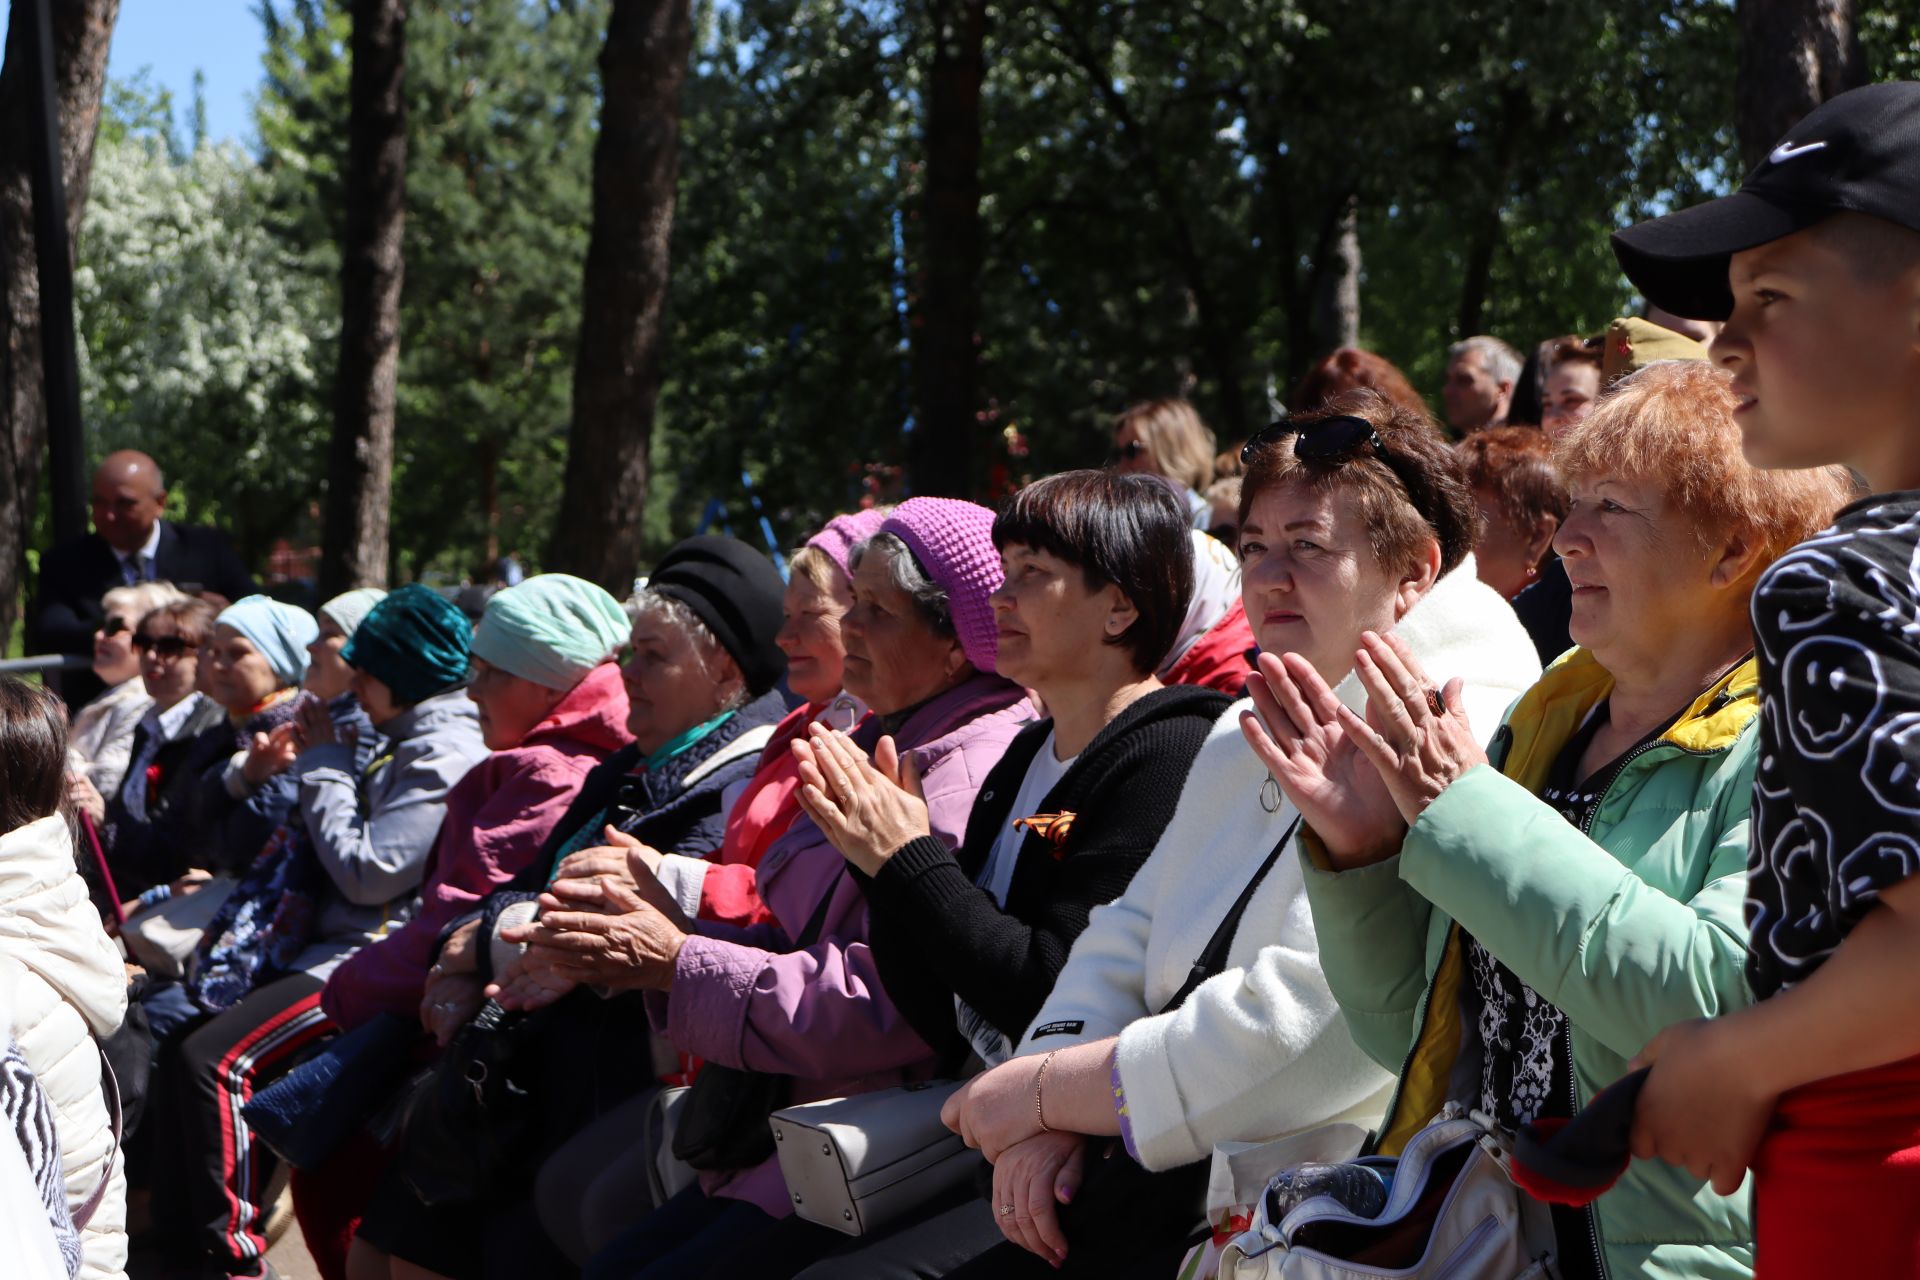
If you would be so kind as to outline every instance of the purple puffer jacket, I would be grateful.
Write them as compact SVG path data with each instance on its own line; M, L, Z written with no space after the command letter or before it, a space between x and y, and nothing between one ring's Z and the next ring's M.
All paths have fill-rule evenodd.
M844 869L846 862L804 815L767 853L758 870L758 886L776 922L745 928L700 920L679 954L671 993L649 997L654 1024L678 1047L715 1063L794 1075L793 1102L857 1094L926 1076L933 1052L899 1014L883 989L866 940L868 929L867 899ZM922 778L932 831L951 847L959 847L977 789L1019 730L1039 714L1020 688L998 676L978 675L915 711L894 735L898 746L913 753ZM706 1193L747 1201L780 1218L792 1208L775 1158L753 1169L701 1175ZM817 942L802 952L790 948L829 889L833 897ZM869 753L883 731L872 716L853 736Z

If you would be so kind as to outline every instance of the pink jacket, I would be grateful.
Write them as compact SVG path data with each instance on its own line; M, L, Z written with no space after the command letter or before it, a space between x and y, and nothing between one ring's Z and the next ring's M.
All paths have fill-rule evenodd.
M627 742L627 699L617 666L608 662L592 670L517 746L484 757L448 792L445 819L428 862L418 910L410 921L353 955L334 972L322 993L322 1008L340 1026L349 1029L384 1011L416 1016L439 934L451 922L473 910L486 895L507 883L537 855L590 769Z
M649 998L654 1021L679 1048L715 1063L793 1075L795 1103L883 1088L929 1072L933 1052L900 1016L883 989L867 944L867 902L841 856L804 815L768 852L758 868L758 888L776 921L746 929L702 920L679 954L671 993ZM1038 715L1020 688L998 676L978 675L915 711L895 734L897 744L913 750L923 780L932 831L951 847L959 847L978 787L1019 730ZM792 1211L776 1159L753 1169L702 1176L705 1191L753 1203L777 1217ZM818 942L801 952L790 948L827 893L832 895ZM870 750L883 732L875 716L855 730L855 741Z

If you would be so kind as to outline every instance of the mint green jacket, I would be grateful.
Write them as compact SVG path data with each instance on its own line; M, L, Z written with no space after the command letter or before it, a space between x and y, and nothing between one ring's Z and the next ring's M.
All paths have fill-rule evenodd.
M1311 839L1303 842L1307 890L1327 980L1362 1051L1399 1075L1398 1090L1379 1135L1381 1151L1393 1154L1447 1102L1478 1095L1478 1058L1460 1064L1462 1048L1478 1052L1462 1014L1463 928L1568 1017L1578 1105L1623 1074L1630 1059L1666 1025L1748 1005L1743 916L1750 802L1757 757L1758 673L1748 660L1699 698L1661 738L1632 754L1608 784L1585 832L1536 797L1562 745L1611 686L1611 676L1583 649L1558 661L1515 705L1489 750L1491 767L1476 767L1444 790L1412 826L1396 858L1354 871L1330 872ZM1658 1161L1638 1161L1594 1207L1606 1272L1614 1276L1737 1278L1751 1276L1753 1248L1747 1187L1725 1198L1681 1169Z

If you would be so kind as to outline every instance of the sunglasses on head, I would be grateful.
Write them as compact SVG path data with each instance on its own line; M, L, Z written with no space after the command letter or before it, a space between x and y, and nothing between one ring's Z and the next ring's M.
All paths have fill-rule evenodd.
M1110 450L1108 457L1109 465L1115 465L1144 455L1148 449L1144 441L1135 440L1123 445L1117 445Z
M1277 420L1248 439L1239 454L1243 465L1249 465L1261 449L1290 435L1294 437L1293 451L1296 458L1306 462L1339 464L1351 460L1360 449L1369 448L1397 477L1410 502L1425 516L1417 495L1421 490L1416 486L1405 462L1390 451L1372 423L1355 415L1337 415L1297 425L1288 417Z
M135 650L142 653L151 653L162 658L177 659L189 651L191 647L181 636L169 636L155 637L136 631L132 639L132 645Z

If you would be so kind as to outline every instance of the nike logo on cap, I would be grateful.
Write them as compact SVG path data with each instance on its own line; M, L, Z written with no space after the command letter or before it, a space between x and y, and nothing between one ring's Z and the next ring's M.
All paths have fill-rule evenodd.
M1805 144L1793 145L1783 142L1772 150L1769 156L1770 163L1777 164L1826 148L1827 141L1817 141Z

